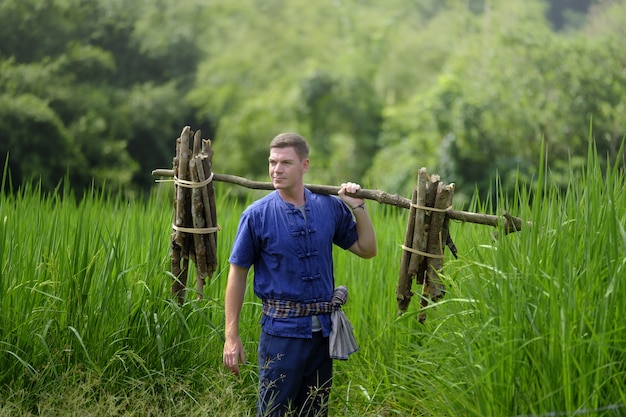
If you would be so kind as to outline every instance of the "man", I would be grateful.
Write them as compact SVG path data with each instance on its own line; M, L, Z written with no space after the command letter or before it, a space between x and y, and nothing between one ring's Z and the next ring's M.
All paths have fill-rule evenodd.
M254 266L254 292L263 302L262 331L258 350L259 372L259 396L257 404L257 416L305 415L312 416L327 415L328 397L332 380L332 360L329 354L329 336L331 329L331 313L316 308L331 301L334 289L332 250L333 243L363 258L376 256L377 248L374 229L363 200L349 195L359 191L360 185L352 183L342 184L338 197L315 194L304 187L304 175L309 169L309 148L305 138L293 133L281 133L270 143L269 172L275 191L250 205L242 214L229 261L230 265L225 298L225 339L223 359L225 366L235 374L239 374L239 363L245 363L245 355L238 329L240 314L244 298L247 274L250 267Z

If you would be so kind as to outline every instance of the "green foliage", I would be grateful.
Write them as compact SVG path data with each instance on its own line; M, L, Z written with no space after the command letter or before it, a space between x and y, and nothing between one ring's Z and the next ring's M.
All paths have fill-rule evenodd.
M339 3L327 1L317 2L295 1L284 5L250 0L233 5L228 2L217 2L214 7L216 18L208 31L207 58L199 67L197 82L199 87L190 93L190 100L201 109L203 116L219 122L215 143L216 153L230 155L220 163L221 170L255 178L265 177L267 145L273 136L281 131L292 130L300 132L310 140L317 171L315 181L335 183L347 177L361 176L369 164L371 157L377 150L383 100L377 85L378 68L383 59L390 33L401 12L385 12L386 8L372 4L365 6L356 2ZM404 3L403 10L410 7Z
M539 25L541 9L512 21L509 16L512 11L525 12L533 10L512 2L494 9L480 16L468 16L468 26L463 47L450 55L445 71L426 93L419 92L409 101L393 107L386 112L383 137L391 150L376 156L372 172L378 172L388 161L388 156L406 152L424 157L431 171L442 173L448 181L456 182L461 193L471 193L475 184L485 196L498 173L505 188L512 190L517 178L530 185L536 178L534 163L539 156L542 142L547 143L547 163L555 177L561 178L559 186L566 187L568 160L580 166L586 158L588 132L591 124L598 144L600 155L611 163L624 157L618 153L618 146L625 133L623 124L626 81L622 70L610 70L624 67L621 51L625 46L622 40L611 37L561 37L550 32L547 23ZM406 188L414 184L413 170L407 170L404 177L398 175L388 187Z
M84 370L92 377L100 379L113 391L124 391L128 380L160 382L173 376L201 371L213 365L205 347L194 346L201 339L210 344L213 338L219 344L222 339L216 325L221 315L220 304L209 296L208 303L179 306L169 299L168 225L172 215L162 208L171 204L169 187L154 193L148 201L128 201L119 194L103 191L91 191L78 202L67 188L46 197L40 188L26 188L12 195L3 195L0 205L0 317L0 359L3 364L0 380L34 392L42 391L53 381L65 379L74 371ZM238 218L224 215L220 219L226 227ZM218 207L219 212L227 213L226 207ZM227 255L220 253L220 260Z
M547 164L562 187L567 185L567 165L582 164L586 157L586 137L592 124L601 159L611 164L625 157L616 153L624 135L625 95L623 19L626 7L623 1L594 2L587 12L588 0L567 3L541 0L465 1L319 1L216 0L209 3L199 0L129 2L121 0L5 0L0 7L0 99L7 110L0 114L1 158L9 152L13 186L41 178L43 189L50 190L67 174L76 190L111 182L122 185L131 194L153 186L152 169L171 167L176 137L186 124L203 131L203 136L214 140L216 171L265 180L267 144L280 131L298 131L311 141L314 167L309 181L332 184L354 179L368 187L407 195L414 184L416 172L422 165L456 183L458 198L467 201L477 186L484 198L492 189L497 173L505 188L513 190L515 178L532 185L536 178L535 164L542 140L548 144ZM48 128L52 137L45 151L33 150L31 144L43 142ZM21 156L34 154L41 170L33 170ZM36 111L48 122L43 130L33 118Z
M190 113L181 86L186 84L188 89L198 56L192 40L201 23L182 25L170 20L167 27L155 26L154 22L163 13L174 10L176 18L191 20L201 5L186 8L176 6L158 7L152 3L142 6L125 2L88 2L69 0L46 2L28 0L23 2L3 1L1 17L0 78L0 98L6 111L0 113L1 156L9 155L12 178L16 186L32 179L41 180L44 190L51 190L68 173L75 190L88 189L92 183L101 186L107 182L124 186L129 192L138 187L147 188L153 183L149 173L153 168L170 165L175 136Z
M0 97L0 137L6 138L0 145L0 155L10 155L8 167L12 174L27 179L37 179L41 176L42 184L48 188L53 188L56 184L49 179L60 178L75 160L72 154L71 137L56 114L50 108L47 103L35 96L28 94L24 94L17 97L5 96ZM18 137L30 136L30 148L23 149L17 141ZM54 161L47 161L45 157L52 154L59 155Z

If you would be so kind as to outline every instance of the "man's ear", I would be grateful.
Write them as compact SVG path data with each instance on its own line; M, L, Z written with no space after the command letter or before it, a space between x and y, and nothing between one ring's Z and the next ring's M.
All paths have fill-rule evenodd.
M305 159L303 162L303 171L304 173L308 172L310 159Z

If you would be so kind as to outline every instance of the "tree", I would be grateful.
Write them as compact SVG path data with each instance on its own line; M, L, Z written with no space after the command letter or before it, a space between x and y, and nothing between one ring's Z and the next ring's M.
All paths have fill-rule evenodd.
M87 1L77 0L8 0L0 5L0 60L3 70L0 76L0 97L6 110L0 116L3 137L2 152L10 154L12 177L16 184L41 176L44 187L51 187L68 173L73 186L79 189L108 182L124 186L128 191L139 186L146 189L153 183L150 172L156 167L171 164L175 138L183 125L194 123L193 112L184 99L200 59L196 36L202 24L194 18L203 5L195 0L188 0L176 3L154 1L142 3L116 0ZM53 133L48 147L40 147L39 171L27 171L19 167L27 162L16 159L39 151L33 144L45 142L47 128ZM48 124L46 128L34 129L43 119ZM158 20L169 13L177 19Z
M376 2L311 2L300 0L284 2L248 0L239 2L215 2L209 12L214 18L209 25L206 44L207 58L200 66L196 83L199 87L190 93L190 101L200 109L203 118L216 121L215 149L218 154L228 155L220 169L251 177L266 177L266 168L260 162L265 159L269 140L280 131L293 130L301 133L310 140L317 164L311 173L311 180L333 182L350 177L357 178L363 174L377 150L384 96L390 88L398 92L403 88L398 85L388 87L379 72L395 28L395 20L415 16L419 12L401 13L412 8L408 2L394 1L402 10L394 9Z
M281 131L298 131L310 140L315 163L309 181L331 183L352 179L393 192L407 192L413 187L418 167L425 166L458 183L457 190L490 189L496 171L504 177L505 184L513 184L517 175L532 181L542 139L548 144L549 160L556 176L569 158L583 161L591 119L600 150L614 160L623 134L624 111L623 33L624 1L595 2L579 34L572 29L555 33L546 17L555 1L432 0L340 1L216 0L208 3L201 0L127 2L123 0L6 0L0 4L0 95L3 111L0 115L1 151L11 154L13 178L18 183L37 175L15 158L33 151L29 144L43 142L44 131L50 131L49 146L39 159L46 186L52 186L67 173L77 188L114 181L131 191L148 189L153 183L151 169L170 165L176 136L186 124L203 131L203 137L214 140L216 170L263 180L266 175L265 161L269 139Z
M532 182L542 143L546 144L550 168L555 180L566 186L568 178L568 160L574 167L586 160L589 127L592 120L594 135L598 138L610 138L608 147L598 141L601 151L616 152L619 137L623 137L624 93L626 87L620 50L624 47L616 40L561 36L553 33L544 18L541 6L511 2L489 10L476 19L478 31L465 35L463 46L449 57L445 75L425 93L418 94L410 101L387 111L384 134L389 146L399 153L403 151L413 154L443 151L431 172L446 172L446 180L458 183L458 193L473 193L476 186L485 196L497 174L501 177L505 188L511 190L517 180ZM388 159L394 152L378 154L372 170L393 162ZM394 178L396 188L414 183L414 178L408 174Z

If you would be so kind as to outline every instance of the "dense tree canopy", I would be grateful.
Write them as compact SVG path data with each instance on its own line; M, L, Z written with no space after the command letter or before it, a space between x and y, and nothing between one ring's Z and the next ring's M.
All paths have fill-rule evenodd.
M544 142L553 178L566 183L570 162L585 161L591 131L601 155L611 162L625 158L618 153L626 131L626 39L623 22L626 18L626 0L581 0L573 2L530 0L406 1L346 1L196 0L128 2L123 0L4 0L0 5L0 158L8 160L13 186L35 179L50 190L66 175L77 189L108 182L121 185L130 192L150 188L152 168L171 166L175 139L184 125L190 125L214 141L216 171L265 180L267 144L278 131L299 131L311 141L312 150L311 182L332 183L355 179L367 187L409 194L421 165L457 184L459 194L489 190L497 173L508 187L518 178L531 181Z
M471 189L475 183L480 190L487 190L497 172L507 185L513 185L518 173L524 179L532 179L543 142L546 146L548 162L557 181L567 182L568 162L580 163L585 160L591 124L601 155L608 155L614 162L625 132L624 115L624 99L626 95L626 61L623 54L624 42L617 36L585 37L580 35L564 37L552 33L546 20L542 26L542 9L533 10L525 5L511 17L512 7L494 8L478 17L464 36L465 46L449 56L436 82L424 91L419 91L410 100L389 107L384 134L386 152L377 154L372 172L380 171L388 162L389 154L399 154L407 149L424 149L430 156L429 165L435 166L450 179Z

